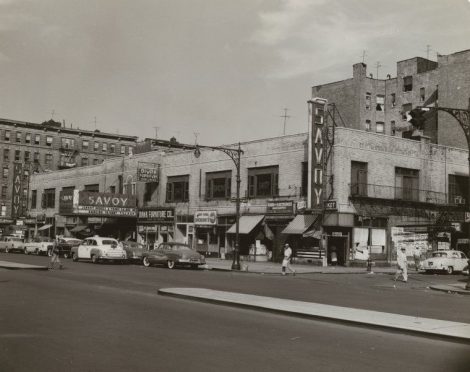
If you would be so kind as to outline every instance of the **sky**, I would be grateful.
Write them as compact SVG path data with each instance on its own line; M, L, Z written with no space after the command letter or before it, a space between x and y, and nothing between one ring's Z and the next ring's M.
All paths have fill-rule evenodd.
M376 63L380 63L378 77L396 76L396 62L418 56L436 60L437 53L449 54L470 48L470 0L127 0L0 0L0 118L39 123L52 118L75 128L148 137L168 139L174 136L179 142L206 145L220 145L278 136L284 134L307 132L307 104L312 86L352 77L352 65L364 60L370 73L377 76Z

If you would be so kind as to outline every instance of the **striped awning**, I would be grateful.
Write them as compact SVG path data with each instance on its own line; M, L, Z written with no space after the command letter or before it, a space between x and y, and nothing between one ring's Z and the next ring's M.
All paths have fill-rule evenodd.
M239 234L248 234L263 220L264 216L265 215L244 215L246 216L241 216L239 220ZM236 232L236 224L233 224L227 231L226 233L231 234L235 234Z
M302 235L314 222L317 216L315 215L297 215L282 232L282 234L293 234Z

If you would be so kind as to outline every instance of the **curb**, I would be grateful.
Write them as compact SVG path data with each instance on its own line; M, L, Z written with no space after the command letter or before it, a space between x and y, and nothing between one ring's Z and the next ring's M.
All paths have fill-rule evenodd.
M368 271L360 272L355 271L353 272L346 272L342 271L338 272L328 271L317 271L299 272L297 271L295 276L310 274L314 274L337 275L347 275L345 274L353 275L351 274L360 275L372 275L370 274L379 275L390 275L395 273L389 272L366 272ZM204 270L212 271L229 272L249 274L249 273L254 274L272 275L276 275L282 276L280 272L253 271L249 270L233 270L229 268L225 269L225 268L209 267ZM286 276L293 276L291 273Z
M443 286L430 286L429 288L433 290L449 293L464 295L470 295L470 290L462 289L452 286L447 286L441 285Z
M31 265L23 264L9 263L4 262L0 263L0 268L11 270L49 270L47 266L43 266Z
M351 308L275 298L230 292L212 290L201 288L162 288L157 291L159 295L231 307L236 307L294 317L332 322L353 326L378 329L399 333L403 333L423 337L451 340L463 343L470 344L470 324L418 317ZM310 309L302 310L302 308L309 305ZM274 301L275 305L270 305L266 303Z

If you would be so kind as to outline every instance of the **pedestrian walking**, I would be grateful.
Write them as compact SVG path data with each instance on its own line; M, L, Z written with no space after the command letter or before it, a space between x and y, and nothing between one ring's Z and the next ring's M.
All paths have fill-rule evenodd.
M401 248L397 253L397 270L395 274L394 280L397 281L401 275L403 278L403 282L407 282L408 277L407 272L407 262L406 249L405 247L401 247Z
M282 275L286 275L286 268L293 273L294 276L296 274L295 270L291 267L290 263L292 256L292 250L290 247L288 243L286 243L284 247L284 257L282 263Z
M58 244L59 242L59 238L56 236L53 243L53 248L51 260L49 265L49 269L54 269L56 262L59 266L59 269L63 269L63 266L60 260L59 253L59 248Z
M415 266L415 270L418 271L419 271L420 267L421 257L421 250L419 246L417 246L414 248L413 255Z

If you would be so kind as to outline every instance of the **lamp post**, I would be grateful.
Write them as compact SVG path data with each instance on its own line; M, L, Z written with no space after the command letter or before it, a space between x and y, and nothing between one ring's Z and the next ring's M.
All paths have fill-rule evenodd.
M235 242L235 246L232 264L232 270L240 270L239 241L239 230L240 208L240 184L241 182L240 173L241 155L243 152L239 143L237 148L232 148L216 146L206 146L196 145L194 150L194 154L197 159L201 155L200 148L206 148L214 150L222 151L230 157L234 163L236 167L236 227Z

